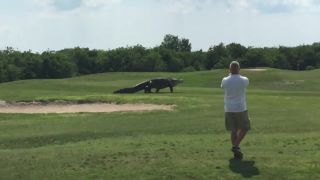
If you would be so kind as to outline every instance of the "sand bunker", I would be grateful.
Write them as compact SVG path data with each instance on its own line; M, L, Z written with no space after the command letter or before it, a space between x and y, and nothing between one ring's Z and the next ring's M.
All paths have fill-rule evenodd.
M253 71L267 71L267 69L257 68L253 68L255 69L244 69L242 70Z
M71 103L54 103L56 102L51 103L31 102L24 102L12 103L0 102L0 113L23 113L27 114L48 113L73 113L88 112L92 113L105 112L130 111L146 111L161 110L165 110L169 111L174 109L174 105L166 105L144 104L121 104L99 103L85 103L81 104Z

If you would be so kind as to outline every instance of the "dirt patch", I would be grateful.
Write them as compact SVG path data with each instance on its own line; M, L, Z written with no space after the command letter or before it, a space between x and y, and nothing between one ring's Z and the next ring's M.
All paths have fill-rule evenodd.
M80 103L82 104L74 103L61 103L54 102L50 103L36 102L20 102L8 103L0 100L0 113L18 113L31 114L54 113L74 113L87 112L91 113L106 112L111 112L124 111L122 112L131 111L146 111L161 110L165 110L169 111L174 109L174 105L167 105L145 104L121 104L99 103Z
M267 71L267 69L257 68L253 68L255 69L244 69L242 70L253 71Z

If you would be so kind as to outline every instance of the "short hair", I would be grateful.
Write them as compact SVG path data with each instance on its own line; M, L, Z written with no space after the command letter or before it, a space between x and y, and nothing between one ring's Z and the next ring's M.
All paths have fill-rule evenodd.
M236 67L239 69L240 69L240 65L238 61L232 61L230 64L229 68Z

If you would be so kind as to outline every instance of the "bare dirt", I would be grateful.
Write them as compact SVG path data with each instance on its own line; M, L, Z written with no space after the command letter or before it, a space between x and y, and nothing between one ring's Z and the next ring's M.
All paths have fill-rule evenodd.
M99 103L58 103L54 102L50 103L32 102L22 102L8 103L0 100L0 113L18 113L31 114L54 113L74 113L87 112L91 113L108 112L115 112L119 111L123 112L132 111L146 111L161 110L165 110L169 111L174 109L174 105L167 105L145 104L121 104Z
M267 69L257 68L253 68L255 69L244 69L242 70L253 71L267 71Z

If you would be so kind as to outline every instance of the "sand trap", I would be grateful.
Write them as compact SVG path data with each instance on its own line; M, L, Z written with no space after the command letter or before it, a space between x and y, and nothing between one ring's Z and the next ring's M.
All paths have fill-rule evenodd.
M267 71L267 69L257 68L253 68L255 69L244 69L242 70L253 71Z
M0 113L22 113L26 114L57 113L73 113L88 112L92 113L105 112L130 111L146 111L161 110L165 110L169 111L174 109L174 105L166 105L144 104L119 104L97 103L72 104L70 103L49 103L31 102L7 103L2 101L0 104Z

